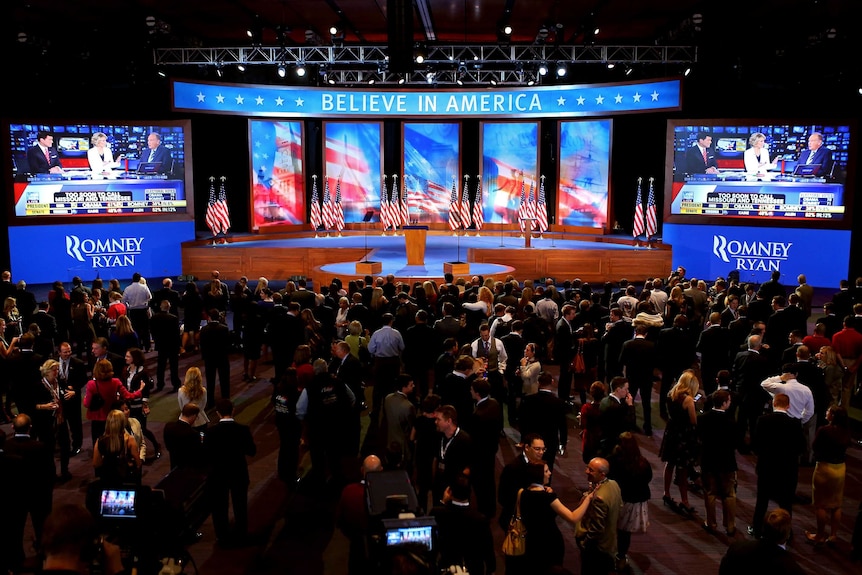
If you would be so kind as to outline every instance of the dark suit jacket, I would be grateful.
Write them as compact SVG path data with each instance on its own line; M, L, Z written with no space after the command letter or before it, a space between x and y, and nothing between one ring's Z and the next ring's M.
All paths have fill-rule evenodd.
M801 575L805 573L799 565L798 561L787 551L776 544L765 540L759 539L752 541L736 541L731 544L721 561L719 569L719 575L760 575L766 573L779 573L789 575Z
M571 361L574 355L574 337L572 329L568 321L561 317L557 322L555 328L553 354L555 360L562 366L565 362L566 367Z
M736 392L739 393L741 402L751 401L757 402L769 400L767 396L759 384L770 375L770 361L762 354L749 350L738 353L734 360L732 370L732 377Z
M10 392L19 412L27 413L32 419L36 413L36 393L42 387L40 367L44 360L43 356L32 351L33 350L14 350L6 360L6 377L10 384Z
M30 321L37 310L37 303L35 295L31 292L24 289L16 289L11 295L16 298L16 306L18 309L25 324ZM50 335L53 336L53 331Z
M699 146L693 145L685 151L685 173L692 174L704 174L708 168L717 166L714 150L711 148L707 149L707 159L705 162Z
M43 355L52 355L56 344L57 328L57 323L55 318L46 312L37 312L32 315L29 321L38 325L40 329L40 334L34 344L34 350Z
M624 343L633 337L633 329L630 323L620 320L612 325L605 333L601 339L604 349L605 371L607 380L622 374L622 368L619 360L621 351Z
M568 409L564 401L549 391L544 391L540 389L537 393L525 396L520 404L518 419L522 438L531 432L538 433L543 439L548 450L554 452L561 446L566 447L568 439L568 429L566 416Z
M709 377L708 385L711 390L714 386L714 379L718 371L724 369L730 369L732 359L735 355L736 349L732 347L730 330L719 325L710 327L701 332L696 348L701 354L701 367L705 384Z
M530 483L527 476L528 464L526 457L522 454L518 454L515 460L505 465L499 477L498 490L498 501L501 506L499 518L499 524L505 531L514 512L518 490L522 488L526 489Z
M771 483L784 484L791 482L796 485L798 478L799 457L802 453L805 441L800 421L786 413L778 412L772 412L762 416L758 419L752 449L757 456L756 470L758 477Z
M166 174L171 172L173 167L173 160L170 150L162 144L155 149L152 161L161 163L157 172ZM150 148L146 148L142 151L140 161L143 162L149 162L150 152Z
M204 446L208 460L211 462L210 482L225 485L248 485L249 479L247 457L252 457L256 455L256 446L249 427L234 421L226 421L222 420L209 428L205 433Z
M111 363L114 373L114 377L121 378L125 365L124 357L114 352L107 351L104 359L107 359ZM92 359L88 369L90 377L92 377L92 371L95 364L95 359Z
M435 322L433 328L437 334L440 345L447 338L454 338L458 341L461 328L460 321L457 317L451 316L445 316ZM439 350L439 345L437 349Z
M466 421L464 426L473 438L474 450L477 457L486 460L495 456L499 446L500 433L503 428L503 418L502 409L498 401L490 397L477 404L470 418Z
M50 506L52 495L54 479L56 473L53 454L45 443L29 437L12 436L7 438L4 447L5 453L16 461L12 475L15 497L6 497L7 505L18 503L29 505L35 504L37 499L42 504L46 503ZM35 500L30 502L26 501L31 498Z
M87 367L84 361L74 356L70 356L68 375L66 380L60 380L60 385L61 389L70 389L76 392L74 397L70 400L63 400L63 409L67 412L71 409L77 409L80 413L83 391L82 391L88 380ZM57 361L60 361L58 357Z
M200 330L200 348L202 357L205 362L227 362L231 346L231 335L228 327L222 323L210 321Z
M150 304L154 311L160 311L160 302L167 300L170 304L170 308L169 312L174 315L178 315L178 309L180 305L180 293L171 288L164 287L152 293Z
M697 431L702 441L701 458L701 467L703 472L730 472L737 471L734 417L731 411L722 412L710 409L698 417Z
M520 359L524 357L524 352L527 342L525 338L519 333L511 332L500 338L508 357L505 375L510 382L516 378L515 373L520 365Z
M645 338L635 338L624 343L620 355L620 363L625 369L625 373L631 387L647 385L651 383L653 379L653 371L656 365L655 343Z
M453 373L448 373L435 391L441 398L441 404L448 404L454 406L457 412L459 424L467 423L473 411L473 402L470 390L471 382L476 378L476 374L472 374L465 379Z
M496 558L492 534L487 519L473 507L461 507L450 503L434 507L429 514L435 518L437 525L440 554L439 566L464 565L470 573L493 573L496 569Z
M203 465L203 444L199 433L189 424L181 420L176 420L165 424L163 439L170 456L170 469L191 466L197 467Z
M828 176L832 167L832 151L824 145L814 151L813 155L812 164L821 165L817 175L823 177ZM799 159L799 164L807 164L809 156L811 155L811 150L806 149L801 152Z
M619 442L619 435L626 431L631 431L635 426L635 420L634 407L626 404L625 401L619 401L607 395L600 403L600 409L599 424L601 429L602 445L602 452L605 457L610 456L610 449Z
M349 387L356 397L355 408L360 409L361 405L364 400L364 369L362 364L359 359L348 353L343 362L336 357L333 360L333 373L337 376L339 380Z
M29 173L33 174L37 174L41 173L45 174L49 173L50 169L54 167L61 167L58 151L53 147L48 149L50 157L50 162L46 158L42 150L37 144L27 149L27 159L29 167Z
M686 369L690 368L696 360L694 336L687 330L675 327L661 329L655 348L656 356L656 364L665 376L676 378Z
M150 318L150 332L158 351L168 353L178 353L180 346L180 339L179 318L172 313L159 311Z

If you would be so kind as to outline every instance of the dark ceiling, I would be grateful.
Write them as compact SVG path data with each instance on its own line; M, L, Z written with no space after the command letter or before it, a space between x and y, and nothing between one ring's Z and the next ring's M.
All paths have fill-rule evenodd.
M408 0L413 42L431 44L498 43L503 24L512 25L512 44L544 43L626 45L696 45L698 66L706 84L715 83L718 90L732 80L755 86L763 84L783 88L800 85L801 79L815 83L853 83L859 81L859 67L841 53L858 53L859 36L848 24L857 20L850 0L773 0L706 2L694 0ZM153 48L240 47L259 41L264 45L304 45L308 38L325 46L332 42L328 28L336 23L344 30L342 43L388 45L390 28L404 10L404 0L13 0L3 6L7 14L2 24L4 44L16 76L50 91L55 86L77 93L88 88L144 88L153 83ZM177 76L204 75L213 71L187 69L174 71ZM17 93L24 105L34 99L30 90ZM667 70L649 70L645 75L669 75ZM259 40L248 38L247 29L259 34ZM696 13L704 17L698 27L692 17ZM277 81L270 73L265 80L253 78L249 81Z

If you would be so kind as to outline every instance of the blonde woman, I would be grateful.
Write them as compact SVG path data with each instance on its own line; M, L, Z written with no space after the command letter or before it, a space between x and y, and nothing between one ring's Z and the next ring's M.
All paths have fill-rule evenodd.
M822 346L816 356L818 362L818 366L823 372L826 386L829 390L832 400L832 405L839 405L841 402L841 396L844 373L844 367L841 359L832 346Z
M462 304L462 308L474 311L478 311L484 314L485 318L490 318L493 312L494 302L493 292L488 287L483 285L479 288L476 302L467 302Z
M17 307L16 300L14 297L7 297L4 301L2 316L6 323L6 338L9 339L22 335L21 316Z
M524 356L520 360L520 365L516 371L516 375L522 379L522 392L524 396L536 393L538 392L538 378L542 370L542 367L536 355L537 351L536 344L531 342L526 344L524 351Z
M688 502L688 470L699 463L699 446L696 433L697 416L694 398L699 389L699 383L693 370L688 369L682 373L668 395L668 422L659 451L660 458L665 464L663 480L664 484L663 503L688 515L694 514L695 510ZM669 494L676 470L677 482L680 493L680 503L675 502Z
M126 431L126 417L121 410L113 409L108 414L106 421L104 434L94 443L93 464L97 476L103 486L117 486L131 482L140 483L140 470L142 462L140 457L139 448L133 436Z
M180 412L187 403L194 403L199 406L207 406L207 391L202 382L202 375L199 367L190 367L187 371L185 375L184 381L177 394L178 403ZM209 421L204 409L201 409L193 425L194 428L200 431L205 430Z

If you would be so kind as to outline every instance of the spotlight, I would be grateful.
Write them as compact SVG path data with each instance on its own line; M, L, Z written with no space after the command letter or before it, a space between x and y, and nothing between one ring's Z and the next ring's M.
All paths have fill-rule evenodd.
M223 77L223 70L221 65L217 65L216 67L216 71L217 75L219 78Z
M279 64L277 68L277 73L280 78L284 78L286 75L286 69L284 65L283 64Z
M18 33L17 37L17 41L20 43L27 43L29 39L29 38L27 33L22 31Z
M610 62L606 64L608 69L613 69L615 68L615 64L613 62Z
M625 75L627 76L631 75L633 71L633 68L629 66L627 68L626 66Z
M542 63L538 68L538 72L540 76L545 76L548 72L548 68L546 64Z
M245 72L246 68L246 67L244 64L240 63L238 64L237 65L237 70L240 72Z
M158 69L157 73L160 77L165 78L166 76L166 74L164 70L162 69Z
M497 84L497 83L496 79L492 78L489 81L490 85L496 86Z
M400 75L399 74L398 82L396 82L400 85L403 85L405 82L406 81L404 76Z
M296 75L299 77L304 77L306 74L306 69L304 65L303 64L299 64L296 69Z
M430 71L426 73L426 80L428 84L433 84L435 79L435 72L431 71Z
M328 81L328 82L330 85L334 85L336 84L336 80L334 76L330 75Z
M687 67L684 71L684 76L689 76L692 70L690 67Z
M536 81L535 79L531 74L528 78L527 83L528 86L532 86L535 85Z
M513 31L513 29L510 25L506 25L503 29L504 34L509 35L511 35Z
M424 63L424 56L420 53L418 54L417 54L415 59L416 63L420 64Z
M329 33L334 36L338 34L339 30L337 26L334 25L329 28Z
M556 71L556 75L559 77L564 77L567 73L567 67L565 63L561 62L557 65Z

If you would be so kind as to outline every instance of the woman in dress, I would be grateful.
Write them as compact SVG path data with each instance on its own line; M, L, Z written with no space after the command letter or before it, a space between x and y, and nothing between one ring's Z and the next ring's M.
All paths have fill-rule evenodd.
M22 319L16 304L16 299L13 297L7 297L4 301L4 305L2 313L2 317L6 323L6 336L8 340L23 334L21 323Z
M826 418L828 423L817 430L813 445L814 456L816 463L812 479L812 501L815 508L817 527L816 532L805 531L806 538L814 544L833 543L837 540L837 534L841 521L844 489L846 474L846 452L851 443L851 436L847 411L844 407L833 405L827 411ZM827 521L829 525L829 535L826 534Z
M528 487L519 491L520 497L520 514L526 531L525 554L520 557L507 557L505 573L510 574L544 574L550 572L553 567L563 565L565 548L562 534L556 520L558 516L573 524L582 519L593 496L593 491L586 494L581 500L577 508L573 510L568 509L548 485L551 475L547 463L528 463L525 477Z
M133 399L141 397L144 383L137 389L133 391L127 390L120 379L114 376L113 367L109 360L105 359L96 362L93 371L93 378L86 385L83 403L86 410L86 418L91 424L92 437L94 445L105 430L105 423L114 403L118 399ZM98 407L93 402L93 397L99 395L103 401Z
M205 408L207 404L207 391L202 382L202 375L199 367L190 367L187 371L185 375L184 381L177 395L180 412L187 403L194 403L200 407L200 410L193 426L197 431L205 431L209 420L205 412Z
M216 309L223 313L227 311L229 299L227 291L222 289L222 282L217 279L212 279L209 284L203 295L204 310Z
M310 347L306 344L300 344L294 352L294 357L292 367L296 371L297 384L300 390L308 386L313 378L313 359Z
M816 356L818 364L824 375L824 382L831 395L833 404L837 405L841 403L841 395L844 373L844 367L839 356L831 346L822 346Z
M72 332L72 337L76 353L76 357L81 358L85 353L89 356L91 345L96 336L93 320L95 312L95 309L90 300L90 296L85 292L81 291L73 291L71 296L72 300L71 312Z
M96 474L102 486L109 487L118 487L127 483L140 483L140 470L142 462L140 457L139 448L132 435L126 431L126 417L121 410L113 409L106 415L106 423L103 434L94 442L93 463Z
M125 157L122 153L114 160L111 149L107 146L107 136L104 132L97 131L92 135L91 140L92 147L87 151L87 155L89 166L92 171L94 176L100 176L110 174L114 168L121 167L121 162Z
M530 342L525 345L524 352L524 356L520 360L520 365L516 371L516 375L522 379L522 395L525 396L538 392L538 378L542 370L542 366L537 357L537 347L535 343Z
M194 282L188 282L182 295L180 301L180 306L183 310L183 324L182 349L190 351L198 351L198 343L201 324L203 317L203 301L197 286Z
M664 486L663 501L665 505L691 516L697 511L688 503L688 470L699 463L699 445L696 429L697 416L694 397L699 390L699 383L693 371L689 369L682 373L668 395L668 421L659 451L660 458L665 464L663 478ZM670 495L671 485L674 479L674 472L676 472L676 480L680 493L679 504Z
M574 347L577 353L581 354L584 361L584 372L580 373L573 373L573 384L572 393L577 392L582 406L587 403L587 391L589 387L597 378L597 368L599 361L599 355L602 348L600 340L596 337L595 330L591 323L585 323L575 332L575 343Z
M665 318L665 327L672 327L674 318L679 314L687 315L687 308L684 294L682 288L677 285L672 288L666 305Z
M609 478L615 480L620 488L623 506L619 516L617 532L617 571L623 570L627 564L627 554L630 547L632 533L645 532L649 526L648 503L651 495L650 484L653 474L649 461L642 455L636 439L630 432L625 432L620 435L619 442L611 456Z
M139 457L141 461L145 462L147 453L145 441L144 442L141 423L138 419L131 416L131 409L128 400L123 400L114 404L114 409L122 411L125 417L126 426L125 431L133 437L138 447Z
M125 356L125 369L122 381L128 390L142 389L141 398L127 400L130 412L130 417L139 422L142 436L148 438L153 445L155 459L161 458L161 446L155 435L147 426L147 421L150 410L149 403L149 397L153 387L152 378L145 368L145 357L143 352L137 347L127 349ZM145 445L140 441L141 453L146 453Z
M310 347L313 358L322 358L326 359L329 355L329 342L326 341L320 321L317 320L310 309L303 309L300 315L303 326L304 338L305 343Z
M348 334L349 321L347 317L350 306L350 303L346 295L339 298L335 319L336 334L337 338L343 340Z
M600 381L594 381L590 387L590 401L581 406L579 421L580 430L582 442L582 455L584 463L588 464L594 458L598 456L602 437L602 426L600 405L602 400L606 394L606 386Z
M123 356L127 350L133 347L138 347L140 341L136 332L133 327L128 315L122 315L117 318L116 325L109 338L109 350L114 353Z

